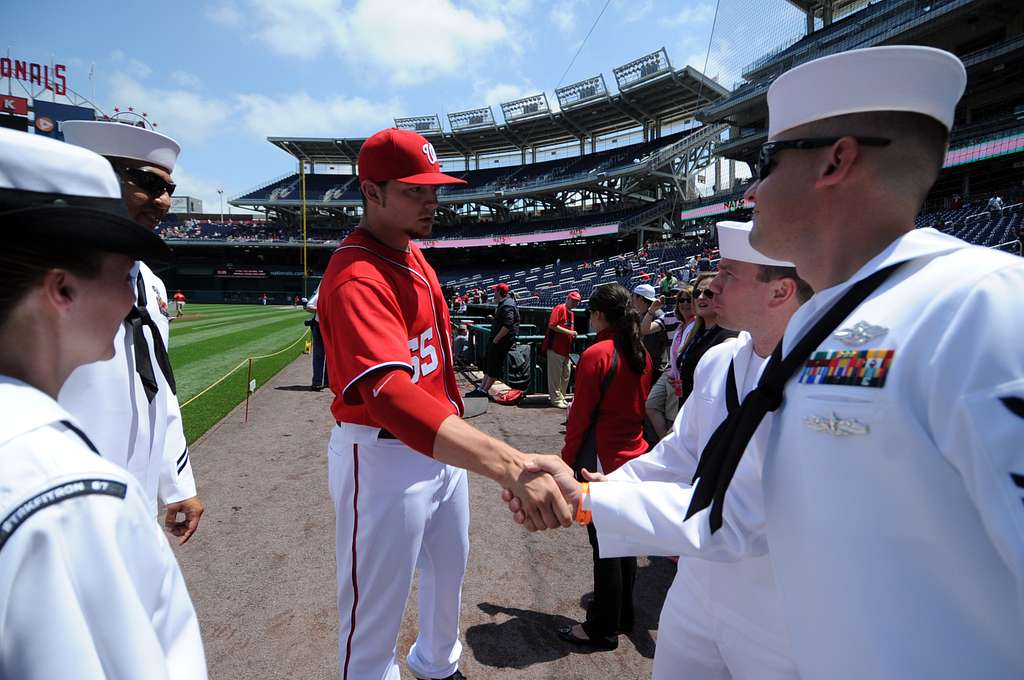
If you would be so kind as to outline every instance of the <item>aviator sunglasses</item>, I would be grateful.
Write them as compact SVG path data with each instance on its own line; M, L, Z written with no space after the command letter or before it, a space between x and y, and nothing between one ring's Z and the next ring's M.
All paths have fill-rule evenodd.
M693 294L694 301L703 297L709 300L714 299L714 292L709 289L702 289L700 290L695 290Z
M172 197L176 188L176 184L168 182L161 177L154 173L140 168L126 168L119 171L122 178L138 187L144 192L153 198L161 196L165 192Z
M788 149L812 149L830 146L844 137L829 137L827 138L807 138L773 142L769 142L761 145L757 165L757 176L759 181L763 180L770 174L773 163L773 157L778 151ZM891 143L891 139L874 137L855 137L854 138L860 145L883 147Z

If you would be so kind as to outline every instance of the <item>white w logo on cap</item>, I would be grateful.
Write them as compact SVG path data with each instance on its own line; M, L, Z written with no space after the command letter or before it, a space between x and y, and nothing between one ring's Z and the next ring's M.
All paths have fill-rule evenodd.
M431 143L427 142L422 147L422 152L426 155L429 162L433 165L437 164L437 158L435 150Z

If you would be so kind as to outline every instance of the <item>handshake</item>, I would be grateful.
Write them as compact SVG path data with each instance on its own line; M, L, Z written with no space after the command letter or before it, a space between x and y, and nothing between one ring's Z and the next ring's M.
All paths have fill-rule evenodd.
M582 497L582 487L575 477L572 469L560 457L548 455L528 456L520 477L512 487L503 488L501 496L511 513L515 522L523 525L531 532L570 526L577 513ZM589 482L606 482L605 475L583 469L582 475Z

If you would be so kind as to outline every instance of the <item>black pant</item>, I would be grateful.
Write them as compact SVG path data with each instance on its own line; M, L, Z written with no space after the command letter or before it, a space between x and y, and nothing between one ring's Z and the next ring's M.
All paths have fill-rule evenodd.
M587 525L588 537L593 550L594 596L588 607L583 629L590 638L615 637L620 633L633 631L634 623L633 591L637 568L636 557L600 558L596 531L592 523Z

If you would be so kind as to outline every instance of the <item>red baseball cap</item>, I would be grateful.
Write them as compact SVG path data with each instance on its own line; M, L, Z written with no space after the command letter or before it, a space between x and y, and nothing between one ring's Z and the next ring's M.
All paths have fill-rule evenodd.
M568 292L568 298L577 300L577 301L581 300L581 296L579 292L575 290Z
M388 128L373 135L364 142L359 151L358 158L358 180L380 182L394 180L411 184L428 185L467 184L464 180L441 173L436 153L431 143L416 132L394 128Z
M504 283L499 283L494 286L495 290L499 292L504 295L507 295L510 289L508 285Z

